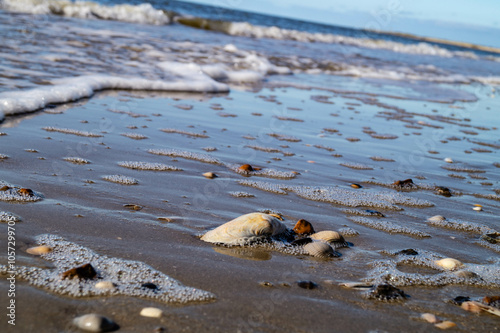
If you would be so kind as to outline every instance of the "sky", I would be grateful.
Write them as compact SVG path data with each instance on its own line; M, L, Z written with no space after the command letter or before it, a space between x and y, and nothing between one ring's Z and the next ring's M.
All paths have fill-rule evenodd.
M229 8L293 18L335 25L384 31L391 31L409 33L422 36L441 38L500 47L500 0L494 0L383 0L309 0L305 1L301 0L184 0L199 3Z

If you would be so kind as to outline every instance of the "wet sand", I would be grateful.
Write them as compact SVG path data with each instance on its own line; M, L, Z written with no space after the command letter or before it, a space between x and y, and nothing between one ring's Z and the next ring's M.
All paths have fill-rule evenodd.
M478 102L436 103L415 98L419 89L386 87L395 98L359 94L368 85L373 92L379 89L372 83L343 77L344 87L357 88L344 92L286 87L285 78L276 78L259 91L233 89L228 95L202 95L126 92L102 92L91 99L56 107L24 117L9 118L0 125L0 153L10 157L0 161L2 181L42 193L43 200L32 203L0 202L0 210L20 215L22 222L16 223L16 266L52 267L50 262L25 253L38 234L54 234L107 256L143 262L188 286L211 292L218 298L212 302L183 305L167 304L145 298L119 296L111 297L70 298L17 281L17 318L15 330L2 321L1 331L77 331L70 323L78 315L93 312L108 316L118 323L121 332L149 332L162 325L169 332L276 332L280 331L421 332L432 330L433 326L417 318L426 311L458 324L454 331L494 331L498 319L490 314L473 315L446 301L462 294L476 298L499 293L498 279L485 274L482 278L490 284L477 287L467 282L436 287L411 284L399 287L412 297L400 302L382 302L365 298L362 291L340 288L338 282L375 279L367 274L376 261L392 259L382 252L409 248L431 251L471 264L487 266L493 274L498 271L498 252L476 244L481 234L432 226L424 221L435 214L498 229L498 191L500 178L497 165L499 144L496 125L490 121L499 102L470 87L480 98ZM345 237L353 246L339 250L342 257L324 260L273 251L260 247L226 248L205 243L197 238L205 232L240 215L265 209L282 212L290 229L301 217L311 222L317 230L352 228L360 235ZM357 223L347 208L358 212L375 208L387 217L373 220L387 221L431 235L423 238L376 229ZM339 188L340 203L322 202L298 193L310 186ZM247 163L274 171L269 174L297 172L293 179L237 174L233 166ZM165 163L183 171L152 171L128 169L117 165L122 161ZM149 149L168 149L199 154L193 159L148 154ZM391 195L401 195L430 205L396 203L394 209L385 209ZM103 180L105 175L124 175L138 180L138 185L123 185ZM159 307L165 312L161 319L143 318L138 313L145 306ZM401 192L390 186L394 181L412 178L419 188ZM401 272L437 275L439 271L412 265L401 265ZM297 287L298 280L316 281L320 288L308 290ZM449 187L453 194L450 198L435 194L434 185ZM349 203L357 198L357 190L369 198L367 205ZM67 156L87 159L90 164L74 164L64 160ZM121 134L136 133L148 137L137 141ZM269 192L270 184L278 185L286 194ZM0 292L4 296L9 286L2 278ZM124 207L126 203L144 206L137 211ZM102 137L81 137L82 131L102 135ZM215 172L219 178L206 179L203 172ZM61 128L79 131L80 135L61 133ZM472 211L473 204L482 204L483 212ZM220 163L207 163L206 155L217 159ZM363 185L360 189L351 188L351 182ZM234 192L245 192L250 197L240 197ZM5 249L7 241L3 236L0 243ZM273 286L262 286L260 282L270 282ZM46 131L49 126L60 131ZM455 163L445 163L446 156ZM2 265L7 261L2 252Z

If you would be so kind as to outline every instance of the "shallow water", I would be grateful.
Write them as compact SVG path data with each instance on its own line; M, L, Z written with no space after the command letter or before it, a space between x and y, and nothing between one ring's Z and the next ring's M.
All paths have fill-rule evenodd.
M189 287L213 293L217 300L184 305L124 296L81 298L61 295L57 289L34 286L26 278L17 280L18 326L28 331L45 327L47 331L75 330L69 323L76 316L95 311L113 318L124 332L143 332L162 325L169 331L331 331L333 320L338 331L371 332L429 331L430 325L416 318L426 311L457 323L457 331L492 331L498 326L494 315L472 315L447 301L462 294L476 299L498 294L500 266L498 246L480 240L483 233L498 229L499 203L498 132L496 87L468 79L461 84L469 69L464 69L459 80L448 73L436 81L427 77L413 80L335 75L324 70L314 74L294 68L288 58L272 58L284 48L306 58L320 48L325 52L333 45L229 36L179 26L132 26L122 22L50 17L43 34L61 26L82 31L75 39L64 42L70 55L82 47L84 67L72 61L39 60L48 53L60 52L61 41L46 40L44 45L25 46L40 72L1 79L4 96L69 76L97 74L132 77L131 82L145 73L149 80L177 80L185 85L193 80L227 85L228 91L220 94L119 90L95 91L83 96L92 97L47 107L33 114L9 115L0 125L0 185L11 189L0 192L1 222L12 213L22 220L16 224L16 265L59 273L51 261L29 255L24 251L36 243L36 235L51 234L110 258L139 261ZM288 229L300 218L310 221L317 230L345 230L346 239L352 246L338 250L343 256L327 260L292 253L275 244L228 248L205 243L197 238L205 232L240 215L265 209L283 214ZM204 65L210 62L223 64L227 73L252 70L244 74L259 80L245 83L223 80L207 69L202 79L171 65L166 75L157 64L166 60ZM349 281L390 282L412 296L404 301L387 303L367 298L363 291L342 288L337 284ZM430 59L445 72L455 64L475 66L480 71L485 61L496 76L494 61L460 57L446 60L435 56L407 55L405 69ZM272 65L257 70L244 61L235 66L235 59L247 58L253 51L274 66L287 66L296 72L292 75L272 74ZM438 268L433 261L447 257L458 258L475 277L464 278ZM380 61L370 60L372 68L402 69L386 51L366 48L364 55L376 53ZM162 307L165 314L158 322L138 316L144 306ZM308 290L297 287L298 280L313 280L320 288ZM131 42L139 39L128 32L139 27L142 46L132 50ZM96 44L104 42L115 47L96 57ZM393 182L413 178L414 187L396 188ZM262 170L241 174L237 167L247 163ZM11 20L27 20L30 15L0 13ZM24 65L12 59L7 65L13 73ZM37 197L20 196L20 188L31 188ZM444 215L447 223L427 222L428 217ZM404 249L415 249L417 256L394 255ZM440 195L434 186L448 187L451 197ZM36 312L31 302L35 299L48 305ZM228 43L237 44L238 54L223 49ZM206 179L204 172L215 172L218 178ZM482 211L473 210L474 204L482 204ZM6 294L7 284L3 279L0 286ZM2 253L0 265L8 261ZM82 46L92 37L95 43ZM156 51L140 57L147 49ZM122 184L131 179L137 184ZM85 32L77 23L85 23ZM105 35L103 29L115 32Z

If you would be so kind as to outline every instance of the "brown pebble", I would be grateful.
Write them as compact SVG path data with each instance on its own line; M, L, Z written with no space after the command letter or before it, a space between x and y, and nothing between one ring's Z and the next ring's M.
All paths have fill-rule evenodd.
M35 246L37 247L32 247L27 249L26 252L33 255L40 255L50 253L52 250L52 248L48 246Z
M440 322L440 321L434 314L428 313L423 313L421 316L421 318L430 323L435 324Z
M472 301L467 301L462 303L461 308L467 311L475 313L480 313L482 310L480 306L474 302Z
M133 204L124 204L123 207L133 210L139 211L140 210L144 207L139 205Z
M491 305L495 306L496 304L500 304L500 296L486 296L483 298L483 302L488 305Z
M212 172L205 172L207 173L203 173L202 175L207 178L212 179L217 177L219 176ZM240 168L241 170L241 167Z
M446 329L451 328L456 326L456 324L450 321L443 321L439 323L436 323L434 326L441 329Z
M353 183L349 185L353 188L359 189L357 188L362 188L362 186L358 184L354 183Z
M401 180L395 181L392 185L403 187L410 187L414 186L413 180L411 179L407 179L405 180Z
M249 164L245 164L243 165L238 168L240 171L247 172L251 172L261 170L261 168L253 167Z
M90 263L88 263L81 266L74 268L73 268L62 273L62 278L64 279L68 278L72 279L76 277L80 279L91 279L96 278L97 274L95 270Z
M311 223L304 219L300 219L296 224L293 229L293 230L296 234L303 235L308 235L314 233L315 233L315 231Z
M8 186L4 186L0 188L0 191L6 191L12 188Z
M30 197L34 195L32 190L27 188L22 188L18 190L18 192L19 194L24 196L28 196Z

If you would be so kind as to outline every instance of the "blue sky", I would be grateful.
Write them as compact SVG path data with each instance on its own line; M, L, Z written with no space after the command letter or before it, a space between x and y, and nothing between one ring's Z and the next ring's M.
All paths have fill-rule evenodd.
M186 0L194 2L249 11L295 18L329 24L386 31L394 31L410 33L418 35L464 41L473 43L497 46L500 42L500 0L494 0L403 0L352 0L348 1L330 0L199 0Z

